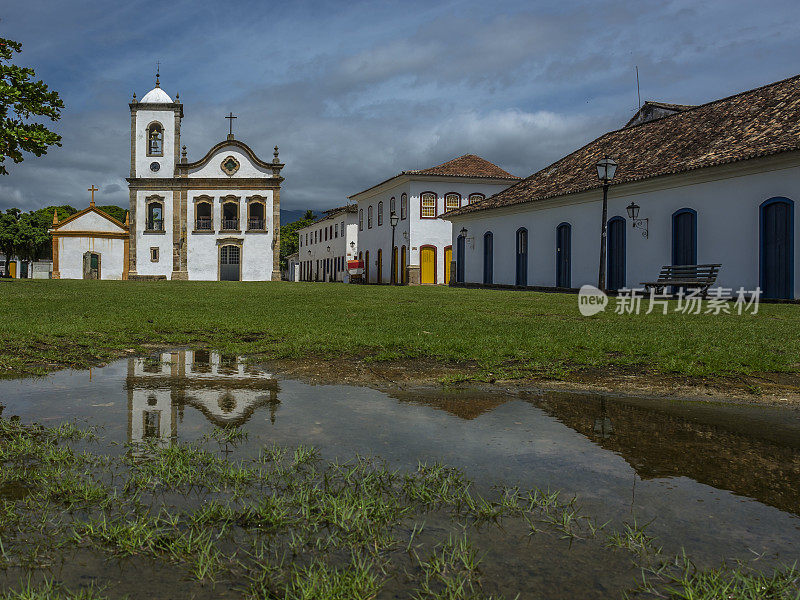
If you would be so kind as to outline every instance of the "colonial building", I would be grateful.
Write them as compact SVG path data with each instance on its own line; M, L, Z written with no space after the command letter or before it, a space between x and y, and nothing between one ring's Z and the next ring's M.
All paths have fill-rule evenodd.
M284 280L291 281L300 281L300 269L299 252L295 252L287 256L286 259L287 263L285 271L283 275Z
M271 163L260 159L247 144L234 138L232 125L229 135L196 161L188 161L185 146L181 147L181 124L184 114L177 95L174 101L160 86L157 77L156 86L140 100L129 103L131 118L130 213L130 238L129 272L131 279L153 278L205 280L279 280L280 185L283 180L277 145Z
M52 279L128 279L129 223L122 223L97 208L94 202L94 193L96 189L92 186L92 199L88 207L59 222L55 211L53 218L53 225L50 231L52 238Z
M446 213L443 218L452 224L452 243L456 246L457 282L569 288L598 283L602 213L602 185L596 169L597 161L609 155L619 164L608 191L606 272L608 289L634 288L657 277L663 264L722 264L716 284L726 288L752 290L760 286L764 298L800 298L800 245L794 243L800 232L794 209L800 194L800 75L768 85L695 107L650 102L624 127L606 134L511 187L484 200Z
M307 227L298 230L298 252L300 264L300 281L347 281L347 261L352 259L358 248L357 205L347 205L326 211L323 217Z
M446 211L473 204L501 191L520 179L478 156L468 154L428 169L404 171L349 198L358 205L358 259L364 260L365 280L372 283L384 283L441 284L448 283L452 251L450 223L437 218ZM391 222L391 214L397 215L397 224L393 229ZM394 247L391 241L394 228Z
M209 421L219 427L239 427L248 421L259 408L267 407L273 423L279 402L278 397L279 388L277 380L270 374L253 365L248 365L241 357L222 355L206 351L181 351L157 355L149 358L129 358L126 384L128 395L128 442L148 442L160 445L168 445L177 441L186 406L197 410Z

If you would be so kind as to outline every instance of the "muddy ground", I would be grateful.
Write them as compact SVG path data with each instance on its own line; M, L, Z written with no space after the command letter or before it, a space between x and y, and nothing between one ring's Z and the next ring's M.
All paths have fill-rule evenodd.
M800 408L800 373L770 373L731 377L694 377L643 372L639 370L614 368L584 368L571 371L562 378L527 377L519 379L483 381L463 380L464 375L469 376L471 365L446 365L417 360L378 362L342 358L337 361L313 359L282 360L263 363L265 367L284 376L321 384L338 384L363 385L380 389L401 389L424 386L477 387L493 391L549 390L688 399L724 401Z

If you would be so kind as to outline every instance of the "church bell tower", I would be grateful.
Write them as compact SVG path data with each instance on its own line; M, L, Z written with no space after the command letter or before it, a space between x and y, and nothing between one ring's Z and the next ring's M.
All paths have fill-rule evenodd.
M174 261L173 256L181 247L186 228L181 222L181 194L176 186L177 166L180 160L180 129L184 111L177 94L174 101L160 86L160 73L156 72L156 86L138 101L135 94L129 105L131 114L131 158L129 183L130 199L130 217L129 272L131 278L148 277L185 278L185 265Z

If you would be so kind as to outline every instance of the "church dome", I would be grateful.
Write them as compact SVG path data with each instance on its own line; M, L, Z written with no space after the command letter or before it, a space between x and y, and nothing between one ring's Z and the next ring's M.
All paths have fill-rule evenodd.
M141 100L140 103L172 103L173 101L170 96L159 87L157 86L146 94Z

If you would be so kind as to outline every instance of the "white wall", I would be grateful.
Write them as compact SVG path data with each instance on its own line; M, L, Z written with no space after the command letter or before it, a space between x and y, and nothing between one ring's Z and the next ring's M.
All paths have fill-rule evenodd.
M136 226L136 273L140 275L164 275L169 279L172 273L173 263L173 191L146 191L138 190L137 195ZM164 232L146 232L147 207L145 199L151 196L159 196L163 198L163 208ZM151 254L149 250L154 247L159 249L159 262L151 262Z
M83 279L83 256L85 252L93 252L100 255L100 278L104 280L110 279L117 280L122 279L124 265L127 258L124 252L124 239L89 237L58 237L59 270L61 279Z
M363 211L363 230L358 231L358 214L356 214L356 231L358 235L358 240L356 256L362 251L362 257L366 262L366 252L369 251L369 263L368 267L369 281L373 283L378 281L377 270L378 249L382 249L382 283L389 283L391 279L391 247L392 229L390 223L390 199L395 196L397 217L401 217L401 197L403 193L409 194L410 187L408 181L399 180L396 185L379 190L358 202L358 209ZM398 268L400 268L400 248L404 245L409 248L410 224L411 214L409 210L408 218L399 220L395 230L395 244L398 248ZM383 201L383 218L382 225L378 226L378 203ZM369 227L368 210L371 205L373 210L373 217L372 228Z
M218 239L233 238L242 241L241 264L241 281L258 281L271 280L273 268L273 243L275 227L273 220L273 190L251 190L223 189L205 190L188 190L187 197L187 263L189 280L218 280L219 248ZM221 198L227 196L238 196L240 233L221 233ZM259 231L247 231L247 198L251 196L260 196L266 199L265 215L266 233ZM206 196L213 198L212 212L213 231L195 232L196 206L195 197Z
M640 288L640 283L656 279L661 267L672 263L672 214L680 209L689 207L697 212L697 260L699 264L722 263L717 284L724 287L754 289L759 285L759 228L760 204L773 197L785 197L800 203L800 166L773 161L763 161L755 171L753 165L729 166L612 188L609 193L608 217L621 216L626 219L626 286ZM515 285L515 251L516 231L521 227L528 228L528 286L556 286L556 227L564 221L572 225L572 247L571 286L577 288L584 284L596 285L598 280L602 191L596 190L571 197L489 210L453 218L452 242L455 249L457 233L463 226L467 228L465 280L470 283L483 283L483 236L486 231L494 232L493 283ZM800 297L800 217L794 212L794 297ZM625 207L633 200L641 207L639 217L649 219L649 238L643 238L639 229L632 229Z
M93 252L100 255L100 279L121 279L127 257L124 252L125 240L116 238L93 237L90 232L105 232L127 234L125 230L108 219L95 212L90 211L60 226L57 231L66 232L87 232L86 236L57 237L58 241L59 272L62 279L83 279L83 255L87 252Z
M328 275L335 275L335 281L344 281L347 270L347 260L352 259L353 252L349 242L355 242L354 248L356 256L358 251L357 224L357 213L343 212L322 219L298 231L298 255L302 270L310 261L311 265L310 281L323 279L323 261L327 259L334 259L339 258L342 266ZM334 224L334 235L326 240L324 234L325 228L329 229ZM345 226L345 235L341 235L341 226L343 222ZM321 234L314 243L314 231ZM306 244L306 235L309 240ZM317 261L320 262L317 270ZM304 277L309 280L308 275Z
M229 146L224 146L212 155L207 163L199 168L189 171L188 177L193 178L211 178L230 177L236 179L242 178L265 177L274 177L271 169L266 169L255 164L251 160L238 146L231 145ZM239 168L232 176L228 176L226 172L220 166L228 156L233 156L239 163Z
M135 120L135 150L136 154L135 167L137 177L156 178L174 178L175 138L175 112L171 110L149 110L137 109ZM159 122L163 127L164 134L163 151L163 156L147 156L147 127L154 121ZM150 166L152 162L157 162L161 165L158 171L151 171Z
M420 195L425 192L434 192L437 196L437 216L445 211L444 198L447 193L460 193L462 205L466 205L470 194L479 193L487 197L505 189L509 184L503 183L499 184L453 177L414 179L405 180L401 180L396 186L379 190L365 198L359 200L359 208L364 210L364 230L358 233L360 250L370 252L370 282L377 282L377 250L381 247L383 257L382 282L389 283L391 276L391 227L389 223L389 209L391 196L396 197L396 211L399 217L401 213L401 194L408 194L408 218L398 222L395 233L395 244L398 248L398 269L402 258L401 247L405 245L408 253L407 260L409 266L420 266L420 247L428 245L435 246L437 263L436 273L437 283L445 285L444 248L450 244L452 227L450 222L439 218L420 218ZM384 219L382 227L377 225L377 209L379 200L384 202ZM370 204L374 212L373 228L369 230L367 215Z

